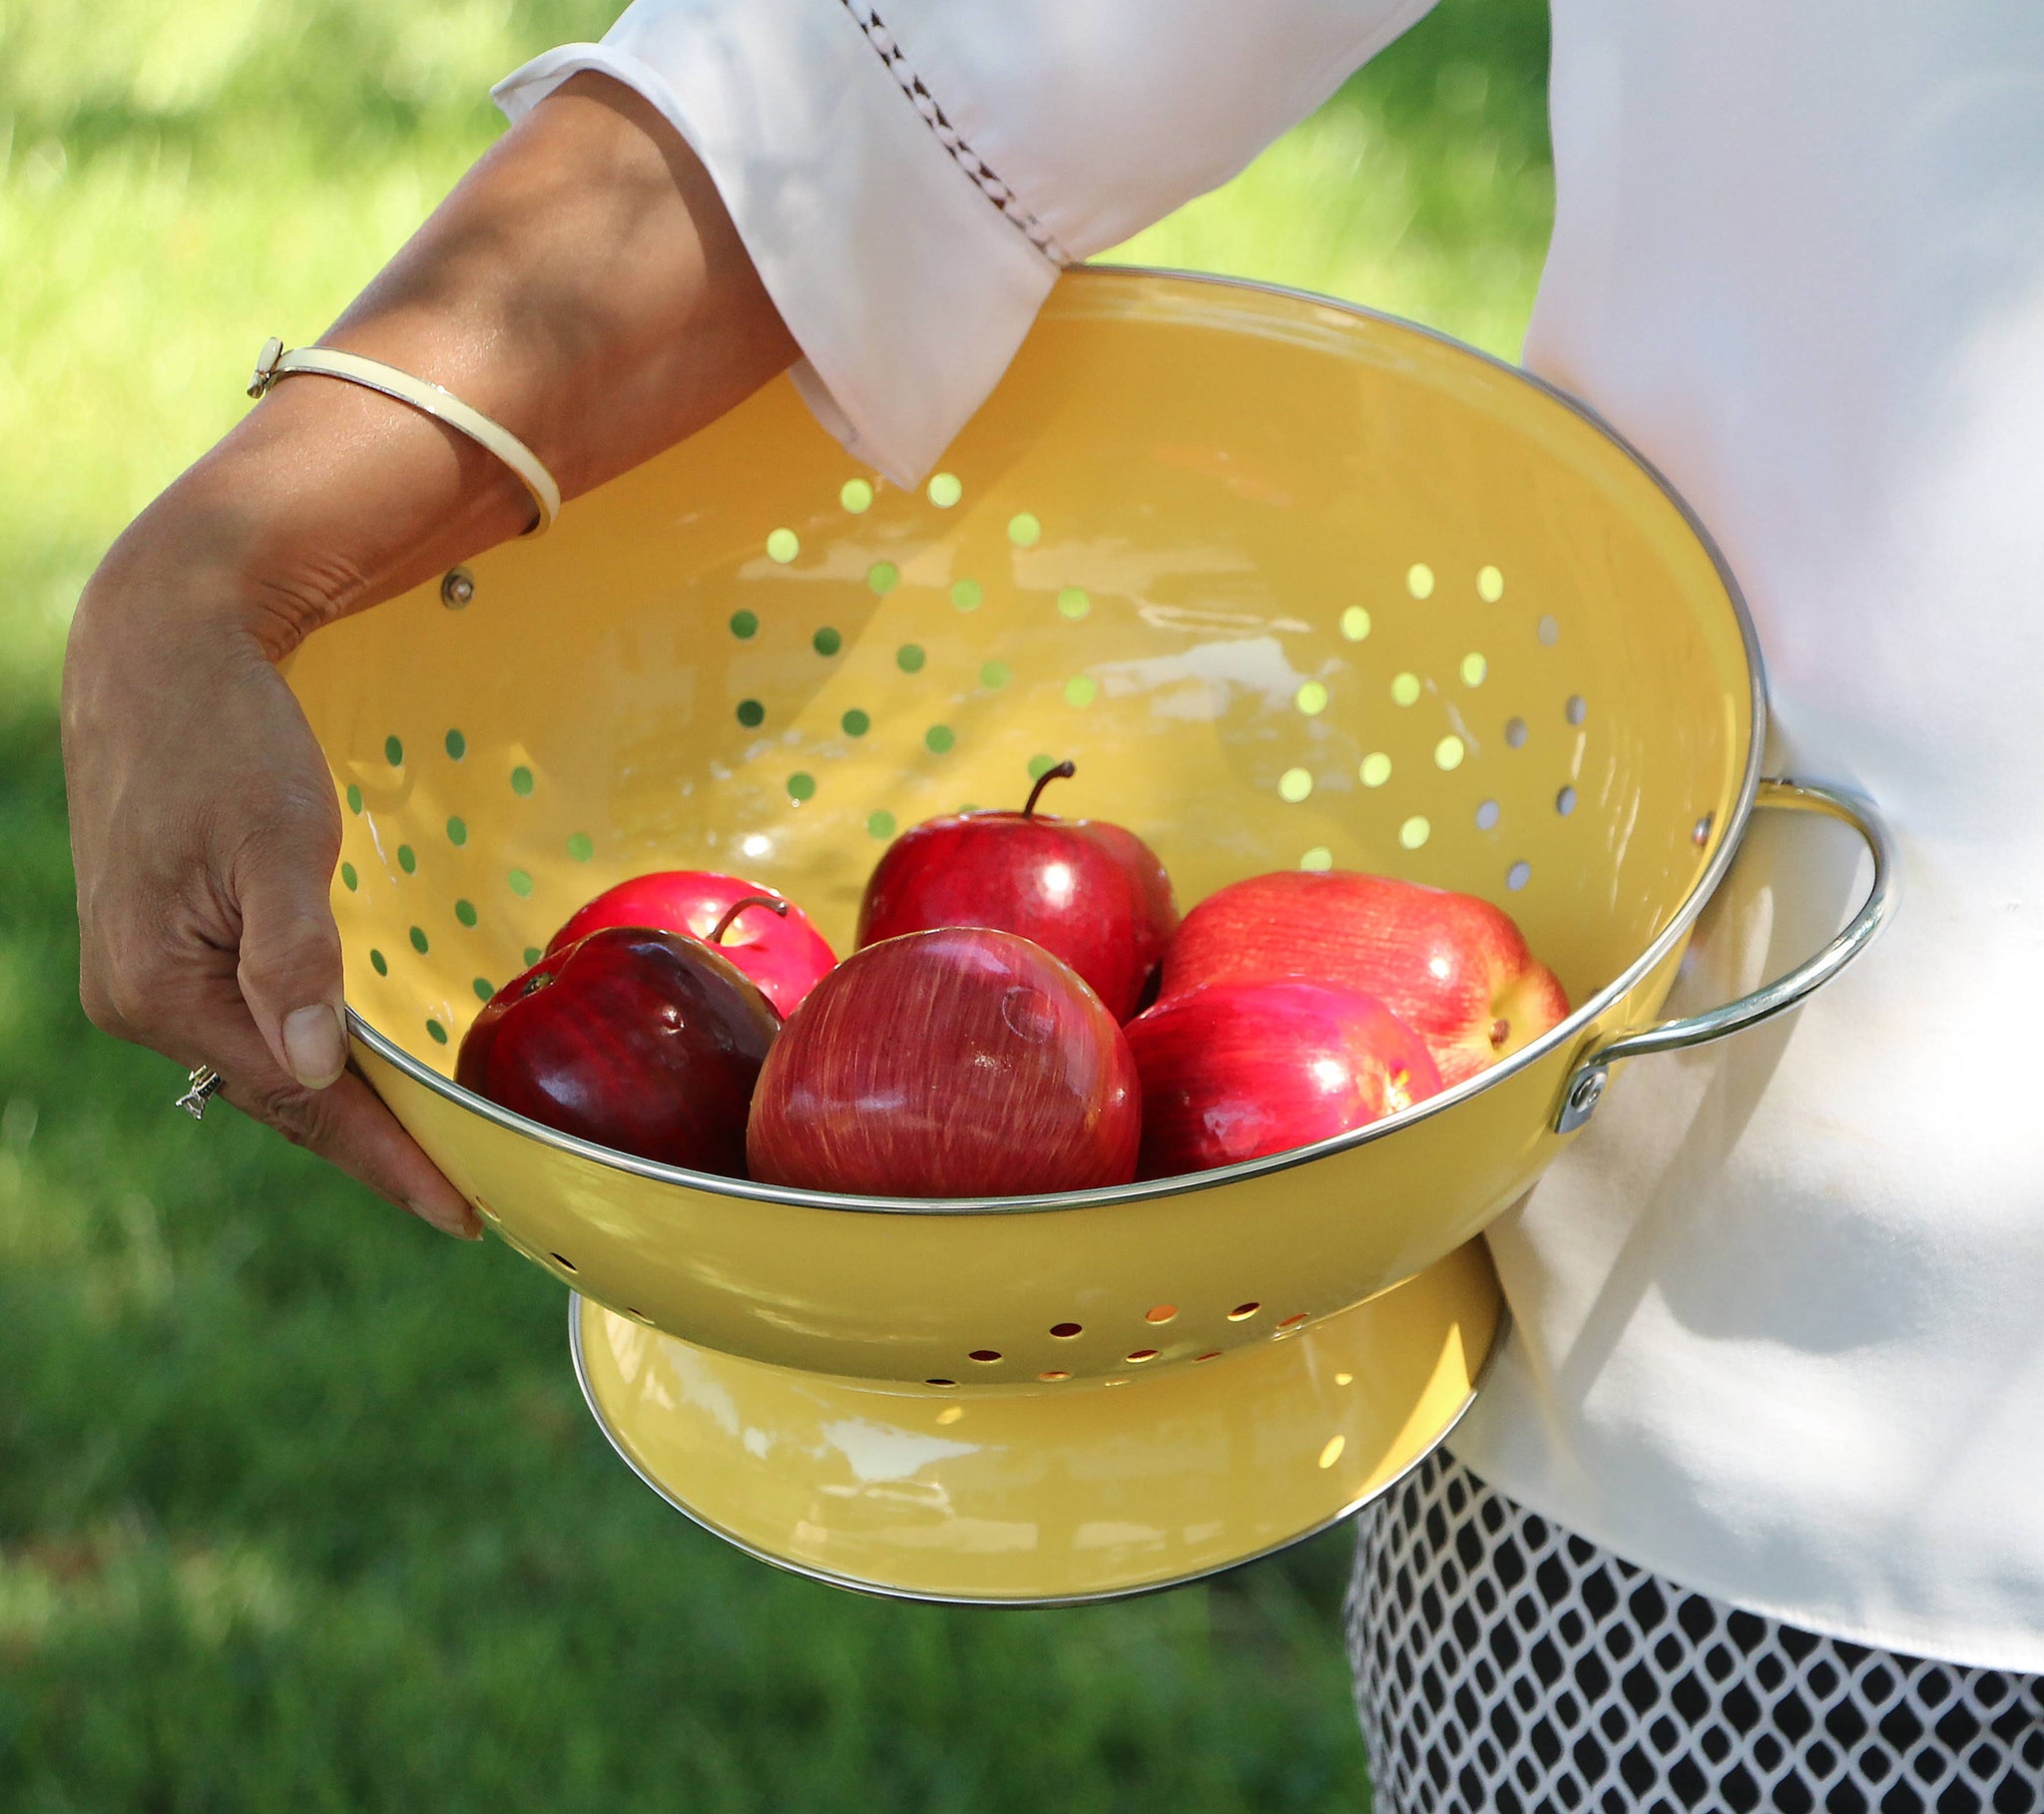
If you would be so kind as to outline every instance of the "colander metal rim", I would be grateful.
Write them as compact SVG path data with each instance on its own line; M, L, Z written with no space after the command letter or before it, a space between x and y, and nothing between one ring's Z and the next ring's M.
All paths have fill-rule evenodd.
M728 1530L683 1501L638 1461L598 1404L586 1361L581 1322L583 1294L570 1290L568 1309L572 1364L587 1410L611 1449L646 1487L697 1527L759 1561L790 1575L876 1598L992 1609L1051 1609L1150 1596L1206 1581L1271 1558L1332 1530L1396 1488L1450 1438L1467 1415L1496 1365L1514 1325L1510 1306L1500 1297L1491 1343L1466 1394L1427 1445L1391 1477L1366 1490L1317 1523L1249 1554L1165 1580L1071 1594L1031 1596L973 1596L891 1587L811 1567L762 1548Z
M1768 718L1767 683L1758 636L1742 590L1716 539L1662 471L1589 405L1539 376L1433 328L1366 306L1291 286L1160 266L1088 264L1068 271L1075 278L1156 278L1284 297L1372 322L1437 343L1535 389L1602 435L1646 474L1698 540L1726 592L1744 644L1751 686L1751 729L1740 787L1715 852L1666 927L1621 975L1542 1036L1501 1062L1388 1118L1307 1145L1197 1173L1069 1192L981 1198L914 1198L827 1192L766 1184L679 1167L612 1149L529 1120L462 1088L391 1041L350 1006L345 1013L350 1030L369 1050L415 1083L506 1130L615 1170L715 1194L794 1207L861 1213L940 1215L990 1215L1055 1212L1134 1203L1226 1186L1249 1178L1270 1175L1383 1138L1459 1106L1573 1042L1656 968L1694 924L1734 861L1758 794Z

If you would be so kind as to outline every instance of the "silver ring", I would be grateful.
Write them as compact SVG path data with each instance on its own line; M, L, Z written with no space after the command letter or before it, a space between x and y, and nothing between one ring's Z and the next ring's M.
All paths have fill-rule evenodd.
M196 1122L202 1120L208 1101L222 1089L224 1080L212 1067L203 1064L189 1072L187 1093L177 1100L175 1106L189 1113Z

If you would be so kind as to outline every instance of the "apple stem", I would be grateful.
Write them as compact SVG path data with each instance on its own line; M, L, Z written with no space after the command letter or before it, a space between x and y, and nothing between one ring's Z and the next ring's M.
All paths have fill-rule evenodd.
M1072 778L1076 772L1076 765L1072 760L1067 759L1047 769L1037 778L1023 809L1022 816L1026 819L1032 816L1042 793L1050 781L1060 778Z
M787 901L765 895L756 895L740 899L730 907L707 936L706 943L717 945L721 943L725 933L741 913L753 907L766 907L784 919L788 909Z

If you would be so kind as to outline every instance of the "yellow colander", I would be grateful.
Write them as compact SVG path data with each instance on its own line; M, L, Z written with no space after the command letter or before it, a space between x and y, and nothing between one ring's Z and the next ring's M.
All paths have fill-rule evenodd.
M1669 489L1584 411L1509 368L1414 327L1299 294L1178 274L1092 270L1061 283L1011 372L920 493L857 471L780 383L687 444L572 506L557 529L312 638L289 673L347 801L337 906L359 1067L435 1160L508 1242L576 1287L574 1349L593 1408L631 1464L680 1507L758 1554L833 1581L921 1596L1043 1602L1153 1587L1257 1555L1346 1513L1423 1455L1465 1405L1499 1322L1496 1282L1473 1238L1529 1185L1594 1106L1612 1060L1715 1035L1788 1006L1865 944L1888 902L1886 839L1863 801L1758 779L1764 696L1752 632L1724 566ZM781 888L845 951L864 878L895 829L963 805L1014 806L1046 764L1078 762L1051 808L1129 824L1164 857L1185 906L1236 877L1291 866L1387 870L1505 905L1580 1006L1568 1022L1468 1084L1359 1134L1222 1172L1059 1197L938 1202L837 1197L692 1174L591 1147L479 1102L450 1081L467 1021L589 894L653 867L726 868ZM1694 918L1725 871L1755 799L1847 815L1876 848L1876 889L1848 932L1783 983L1702 1021L1651 1031Z

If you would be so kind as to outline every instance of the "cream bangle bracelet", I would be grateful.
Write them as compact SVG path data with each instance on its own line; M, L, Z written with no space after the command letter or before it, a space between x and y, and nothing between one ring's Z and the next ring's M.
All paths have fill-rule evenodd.
M260 399L278 379L301 372L331 376L370 388L429 414L469 437L508 466L531 494L540 514L526 535L543 534L558 517L561 501L558 485L530 449L507 430L440 387L378 361L347 352L315 346L285 351L279 338L271 337L262 348L249 386L249 396Z

